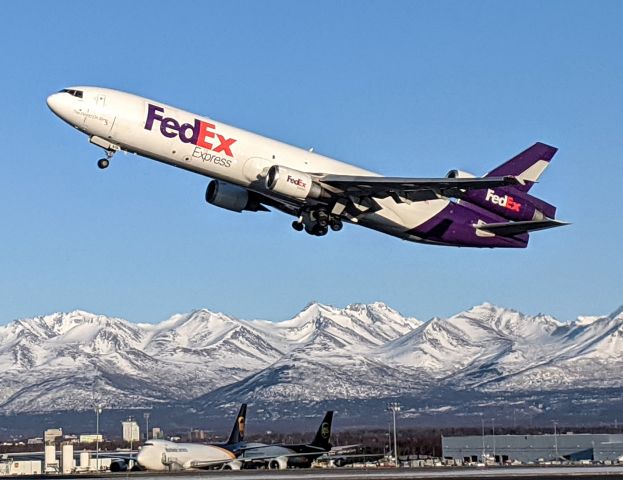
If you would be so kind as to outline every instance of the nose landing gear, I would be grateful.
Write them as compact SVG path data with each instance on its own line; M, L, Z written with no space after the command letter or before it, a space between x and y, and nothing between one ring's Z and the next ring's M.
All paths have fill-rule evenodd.
M292 223L292 227L297 231L301 231L305 230L306 233L316 236L323 236L327 234L330 228L334 231L338 231L342 229L343 225L342 220L337 216L329 214L326 210L321 208L322 209L316 209L303 211L300 217Z
M100 169L104 169L108 168L111 159L115 152L110 150L106 150L106 158L99 159L97 163L97 165Z
M96 136L91 136L89 139L90 143L102 148L105 152L106 158L98 159L97 165L100 169L104 169L108 167L110 163L110 160L115 153L115 152L120 150L120 146L109 141L103 138Z

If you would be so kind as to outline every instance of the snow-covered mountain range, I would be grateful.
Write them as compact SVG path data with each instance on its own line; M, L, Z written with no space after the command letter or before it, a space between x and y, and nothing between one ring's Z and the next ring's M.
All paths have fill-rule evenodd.
M485 303L446 319L434 318L426 322L404 316L382 303L338 308L315 303L309 305L293 319L278 323L262 320L243 320L206 310L177 315L158 324L134 324L125 320L79 311L18 320L0 327L0 414L27 413L90 409L94 399L110 408L126 408L183 403L198 408L218 404L228 405L243 402L277 405L288 402L317 403L336 401L370 401L374 399L421 397L432 388L450 392L477 392L484 395L505 392L534 392L623 387L623 313L621 309L608 316L583 317L566 324L546 315L531 316Z

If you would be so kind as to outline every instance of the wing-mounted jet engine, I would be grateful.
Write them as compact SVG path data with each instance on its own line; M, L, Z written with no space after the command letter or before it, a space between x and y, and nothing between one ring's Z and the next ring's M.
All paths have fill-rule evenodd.
M207 203L222 208L239 213L243 211L268 211L268 209L261 204L258 199L254 198L252 192L242 187L219 180L212 180L208 185L205 196Z
M292 197L298 199L306 199L310 198L314 199L327 198L329 197L318 182L316 182L310 174L286 167L278 165L274 165L268 171L265 182L266 190L288 197Z
M331 194L312 176L308 173L279 165L274 165L268 170L265 181L265 186L267 190L280 196L301 200L319 200L300 210L299 218L292 223L293 228L298 231L305 229L308 233L318 236L326 235L330 227L334 231L342 230L343 224L340 217L330 212L327 203L331 198Z

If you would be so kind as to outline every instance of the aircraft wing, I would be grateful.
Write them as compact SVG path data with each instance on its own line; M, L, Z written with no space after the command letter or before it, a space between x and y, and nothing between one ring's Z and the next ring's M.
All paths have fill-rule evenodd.
M137 450L129 451L128 449L123 451L100 451L98 456L101 459L107 458L125 460L135 460L138 452ZM45 453L41 451L34 451L32 452L12 452L0 453L0 460L12 458L19 459L44 459ZM86 452L90 453L92 459L96 459L96 452L93 450L76 450L73 452L76 457L80 455L81 453ZM61 453L57 449L56 454Z
M412 201L419 201L435 199L439 196L455 196L462 191L472 189L481 189L520 184L520 180L513 176L506 176L479 178L415 178L337 175L329 174L318 179L321 183L338 189L351 196L372 196L380 198L391 196L396 200L405 199Z
M234 459L208 460L194 460L188 463L187 468L205 469L220 466L237 461L243 463L250 463L264 461L282 457L283 458L313 456L321 456L327 452L319 451L314 452L310 451L311 452L279 454L269 454L245 457L244 454Z
M193 460L188 463L187 468L192 468L201 469L221 466L230 463L236 460L234 459L223 459L219 460Z
M333 446L329 452L327 453L331 454L335 454L353 451L357 449L362 447L362 444L351 444L349 445Z
M265 454L246 456L243 454L237 457L236 460L249 463L251 462L262 461L278 458L304 457L311 456L318 457L326 454L329 452L322 450L317 450L315 451L299 452L285 453L281 454L277 453L273 454Z

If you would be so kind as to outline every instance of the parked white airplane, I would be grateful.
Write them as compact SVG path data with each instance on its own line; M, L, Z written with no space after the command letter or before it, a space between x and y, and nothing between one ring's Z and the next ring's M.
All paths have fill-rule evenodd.
M232 470L247 468L285 469L289 467L309 467L315 459L328 453L331 449L330 441L333 410L326 413L311 443L303 444L274 444L252 443L244 441L244 432L246 420L246 404L243 404L236 420L228 441L221 444L210 444L176 443L164 440L148 440L137 455L137 462L142 468L152 471L201 469L211 469L218 468Z
M200 469L223 467L234 470L240 470L241 462L237 461L234 453L224 448L212 445L185 443L177 443L165 440L154 439L146 441L137 456L137 461L143 468L154 471Z
M383 177L367 170L298 148L151 100L124 92L96 87L71 87L49 96L47 102L51 110L63 120L89 136L91 142L105 150L107 156L98 161L99 168L107 168L112 156L121 149L216 179L208 184L206 199L209 203L235 212L267 210L272 207L296 217L292 227L320 237L330 230L339 231L344 221L359 224L406 240L441 245L481 247L526 247L528 242L528 232L563 225L554 219L556 208L527 193L545 169L557 149L538 143L481 178L454 169L444 178L397 178Z

